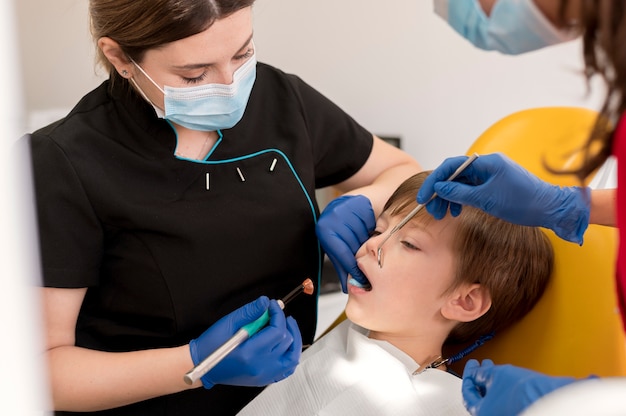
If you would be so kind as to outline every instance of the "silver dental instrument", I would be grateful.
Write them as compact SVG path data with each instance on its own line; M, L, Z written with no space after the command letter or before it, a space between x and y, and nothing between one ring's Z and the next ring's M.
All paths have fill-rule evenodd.
M266 311L261 317L238 330L233 336L197 365L184 375L183 379L186 384L191 385L203 376L220 362L231 352L238 346L265 326L269 321L269 312ZM282 310L285 305L295 297L301 293L309 295L314 294L314 285L311 279L307 278L304 282L293 290L283 298L277 301Z
M426 203L417 205L413 210L406 215L406 217L395 226L392 229L383 240L378 247L377 252L377 259L379 268L382 268L382 247L389 238L403 227L426 205L434 199L437 195L435 192L429 199ZM474 153L462 164L458 167L455 171L446 181L452 181L479 156L477 153Z
M449 362L449 359L443 359L441 355L435 355L427 358L424 364L420 365L411 375L418 375L429 369L433 368L437 368Z

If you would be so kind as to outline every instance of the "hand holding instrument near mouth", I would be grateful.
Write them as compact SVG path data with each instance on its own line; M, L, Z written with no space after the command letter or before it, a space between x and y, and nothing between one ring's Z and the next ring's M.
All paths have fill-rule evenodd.
M385 242L394 234L403 227L426 205L434 199L437 195L435 192L428 201L424 204L420 204L407 214L405 218L403 219L395 226L392 229L383 240L378 247L377 254L377 259L379 267L382 268L382 247ZM467 159L463 164L459 166L453 174L449 177L448 177L447 181L452 181L468 166L480 155L475 153Z

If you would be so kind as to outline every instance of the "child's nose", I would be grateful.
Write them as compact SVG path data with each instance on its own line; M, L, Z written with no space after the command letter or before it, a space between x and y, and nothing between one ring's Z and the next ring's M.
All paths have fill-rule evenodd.
M377 256L377 253L378 247L381 241L382 241L381 236L384 234L377 234L372 236L363 244L359 250L363 250L369 255Z

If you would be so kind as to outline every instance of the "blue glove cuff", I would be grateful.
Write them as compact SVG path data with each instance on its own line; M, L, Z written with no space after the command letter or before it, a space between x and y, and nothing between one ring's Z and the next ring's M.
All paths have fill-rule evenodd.
M198 365L202 360L198 355L197 344L196 339L192 339L189 344L190 353L194 366ZM205 389L211 389L215 385L212 381L208 379L208 373L201 377L202 384Z
M555 224L551 225L546 225L547 228L551 228L561 239L583 245L583 236L589 224L591 193L591 189L587 187L566 187L561 189L563 196L556 214L556 217L561 219Z

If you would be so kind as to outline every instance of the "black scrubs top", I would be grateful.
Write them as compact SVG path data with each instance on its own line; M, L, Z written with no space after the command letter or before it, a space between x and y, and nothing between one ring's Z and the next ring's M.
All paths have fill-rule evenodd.
M175 157L176 135L169 123L157 117L152 107L129 89L125 80L112 85L109 80L83 98L67 117L32 134L31 142L43 261L44 286L66 288L89 287L77 323L76 344L81 347L118 352L185 345L224 315L262 295L280 299L309 276L319 286L322 253L314 233L318 212L314 189L335 184L352 176L362 167L372 150L372 135L327 99L296 77L261 63L257 64L257 77L244 117L234 128L220 132L224 135L204 161L192 161ZM217 385L208 391L202 388L162 397L96 414L119 415L236 414L260 389ZM301 295L288 304L285 313L297 319L305 345L312 342L315 330L317 296Z

